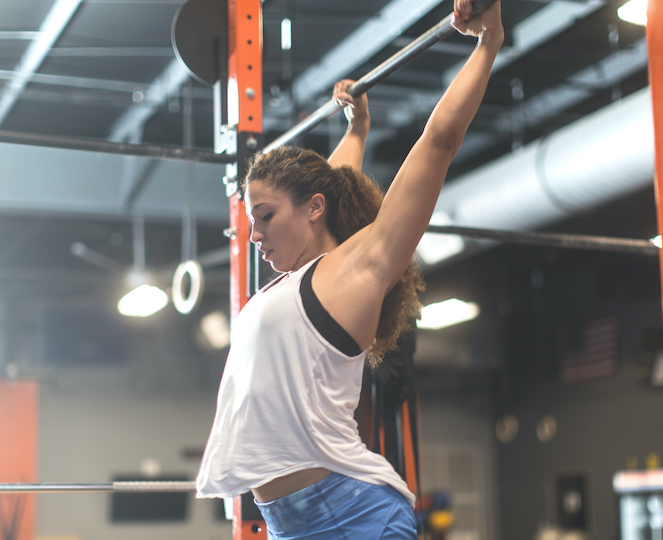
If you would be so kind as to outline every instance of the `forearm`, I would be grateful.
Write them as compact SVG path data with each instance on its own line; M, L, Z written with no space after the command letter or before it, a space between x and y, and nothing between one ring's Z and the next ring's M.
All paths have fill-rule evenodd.
M372 245L371 255L376 261L375 266L383 269L386 283L393 284L407 264L428 223L450 164L483 98L494 60L503 40L503 30L500 23L495 23L490 32L486 31L481 36L474 51L436 106L422 135L408 155L387 192L380 211L369 233L369 250Z
M430 137L433 144L440 149L449 151L453 156L459 148L467 130L479 107L484 95L488 83L492 65L504 39L503 30L501 26L493 31L484 33L478 40L476 47L472 54L446 91L432 113L426 126L424 137Z
M328 159L329 163L334 167L339 167L343 165L348 165L361 171L362 166L365 144L366 139L370 128L370 117L353 120L348 126L346 132L333 152Z

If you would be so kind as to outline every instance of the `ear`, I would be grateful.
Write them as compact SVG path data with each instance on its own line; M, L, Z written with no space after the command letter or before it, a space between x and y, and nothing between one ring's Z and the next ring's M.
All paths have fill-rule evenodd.
M309 219L313 222L318 222L323 215L326 208L326 201L324 195L319 193L315 193L309 201Z

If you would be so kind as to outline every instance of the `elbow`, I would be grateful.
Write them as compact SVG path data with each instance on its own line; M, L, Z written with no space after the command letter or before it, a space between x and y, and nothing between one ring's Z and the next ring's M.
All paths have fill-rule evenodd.
M458 130L445 130L431 133L430 136L432 147L439 155L446 156L450 161L458 151L464 138L465 132Z

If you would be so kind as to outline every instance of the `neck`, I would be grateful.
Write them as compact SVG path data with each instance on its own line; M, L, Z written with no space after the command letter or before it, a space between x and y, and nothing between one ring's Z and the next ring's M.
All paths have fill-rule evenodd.
M325 227L324 233L320 235L312 245L306 248L292 270L295 271L324 254L328 253L339 246L333 237Z

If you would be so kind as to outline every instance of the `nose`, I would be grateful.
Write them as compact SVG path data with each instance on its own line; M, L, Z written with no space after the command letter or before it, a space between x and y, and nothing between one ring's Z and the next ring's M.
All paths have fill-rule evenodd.
M250 241L253 243L257 243L261 242L264 237L264 235L258 231L256 229L255 223L252 223L251 226L250 237Z

